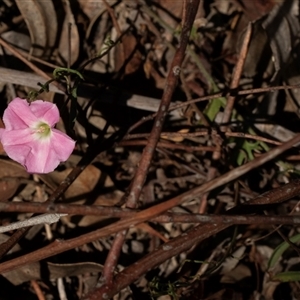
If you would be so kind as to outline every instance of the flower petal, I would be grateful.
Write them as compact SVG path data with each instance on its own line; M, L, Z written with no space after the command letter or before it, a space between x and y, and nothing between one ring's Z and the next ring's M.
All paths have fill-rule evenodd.
M52 129L52 134L51 141L52 147L60 161L66 161L69 157L73 151L75 146L75 141L72 139L67 135L60 131L56 129Z
M50 127L53 127L59 120L60 115L57 106L54 104L49 102L45 102L41 100L37 100L33 102L32 102L30 106L30 109L35 116L40 120L44 121L48 123Z
M29 173L48 173L53 171L58 166L61 161L67 161L73 150L76 142L65 134L55 129L52 129L51 138L44 140L36 139L35 132L28 128L28 129L8 131L3 132L1 142L2 140L3 147L9 157L23 165Z
M36 139L34 134L35 134L34 130L33 130L29 128L25 128L27 129L9 130L4 130L4 131L1 136L1 141L3 145L10 145L15 144L13 145L18 145L30 142L34 142Z
M9 130L14 129L24 129L28 127L37 122L37 118L36 117L31 111L29 108L29 103L24 99L19 98L15 98L12 102L10 102L7 108L4 113L3 117L3 121L5 125L5 129Z
M0 129L0 139L4 149L9 157L23 165L29 173L48 173L53 171L61 161L67 160L73 150L75 145L75 141L65 134L51 127L55 125L59 120L59 112L56 105L51 103L45 102L38 100L29 105L25 99L15 98L8 106L4 113L3 119L6 126L6 129Z
M28 155L30 153L31 149L30 145L26 144L22 145L8 145L4 147L3 147L8 156L12 159L24 166Z
M32 173L47 173L51 172L59 165L60 161L51 146L51 141L46 141L48 142L40 142L35 145L34 146L31 150L26 159L25 166L27 170L27 172Z
M1 135L1 142L5 151L10 158L18 162L23 165L25 164L26 158L26 157L31 150L31 144L34 140L34 136L32 135L32 131L29 129L22 129L18 130L14 130L12 131L4 130Z

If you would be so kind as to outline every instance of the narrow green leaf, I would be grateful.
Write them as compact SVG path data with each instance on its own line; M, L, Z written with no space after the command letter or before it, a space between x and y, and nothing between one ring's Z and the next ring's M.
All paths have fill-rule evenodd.
M214 120L216 116L219 112L221 108L225 106L225 98L216 98L211 100L205 109L204 112L210 121L214 121Z
M273 278L270 278L274 281L288 282L295 281L300 281L300 272L298 271L287 271L289 272L285 272L279 273L271 277Z
M268 268L272 268L275 265L282 255L290 246L287 242L284 242L277 246L269 260L268 264ZM289 239L292 243L296 243L300 241L300 234L297 234Z

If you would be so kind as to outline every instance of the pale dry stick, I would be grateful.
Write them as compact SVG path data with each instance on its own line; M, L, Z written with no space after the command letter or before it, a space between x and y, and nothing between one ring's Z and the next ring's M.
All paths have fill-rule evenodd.
M9 232L9 231L36 225L41 224L50 224L58 222L62 216L66 216L68 214L58 214L54 213L56 214L45 214L32 217L23 221L20 221L12 223L8 225L0 226L0 233Z
M38 299L39 300L46 300L46 299L40 287L36 281L37 280L32 280L30 281L32 288L33 286L33 288Z
M182 203L193 199L204 193L226 184L236 179L254 169L273 159L300 142L300 134L297 134L296 136L278 147L274 148L251 161L246 164L228 172L204 184L178 196L137 213L134 216L123 219L105 227L72 239L56 241L47 246L40 249L11 260L4 262L0 264L0 274L4 273L23 266L72 249L115 233L151 219ZM209 231L204 234L210 235L223 229L214 225L205 225ZM289 198L295 196L295 189L288 189ZM221 224L222 228L225 228L230 225ZM280 193L277 191L274 197L280 196ZM198 230L194 233L199 236ZM272 200L272 197L267 198ZM195 240L191 243L194 244ZM299 187L299 181L297 186Z
M187 45L188 45L190 33L198 9L199 1L201 0L190 0L187 4L186 11L182 18L183 19L182 24L183 24L179 44L174 55L166 81L164 92L155 118L153 126L146 145L144 149L137 169L131 182L126 201L126 207L131 208L136 208L139 199L141 194L144 183L146 179L147 173L157 146L158 142L171 100L176 87L181 70L181 66L184 58ZM113 272L121 251L121 246L125 240L125 234L118 234L113 243L105 262L103 272L100 280L103 282L112 283Z
M53 239L53 235L50 224L45 223L44 225L45 235L45 236L48 241L52 241Z
M59 295L60 300L68 300L67 295L65 289L64 283L63 281L63 277L62 279L61 277L57 279L57 287Z

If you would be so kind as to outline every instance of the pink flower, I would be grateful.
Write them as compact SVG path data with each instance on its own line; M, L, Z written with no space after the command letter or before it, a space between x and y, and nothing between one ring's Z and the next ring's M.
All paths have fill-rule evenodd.
M65 134L54 128L60 117L58 109L56 105L51 103L40 100L35 101L30 104L24 99L19 98L15 98L8 106L3 115L3 121L5 125L5 129L0 129L0 139L4 149L9 157L23 165L29 173L47 173L51 172L62 162L67 160L71 154L75 146L75 141Z

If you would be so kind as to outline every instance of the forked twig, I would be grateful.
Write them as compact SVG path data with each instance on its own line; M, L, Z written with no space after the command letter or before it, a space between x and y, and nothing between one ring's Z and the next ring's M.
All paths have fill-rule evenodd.
M186 3L186 10L185 8L182 23L182 29L179 43L169 70L164 91L154 122L153 126L146 145L144 149L137 169L131 182L126 201L126 207L131 208L136 208L147 174L149 168L159 140L162 129L171 101L172 96L175 90L181 70L181 66L189 40L190 32L198 9L199 1L201 0L192 0ZM108 284L112 284L112 280L113 272L117 262L123 243L124 243L126 234L118 234L116 237L105 262L103 271L101 281Z

